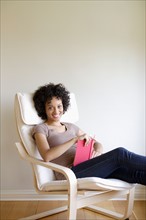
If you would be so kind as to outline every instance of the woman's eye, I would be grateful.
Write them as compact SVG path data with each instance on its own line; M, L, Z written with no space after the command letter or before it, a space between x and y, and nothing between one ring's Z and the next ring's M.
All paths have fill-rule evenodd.
M59 109L63 109L63 105L59 105Z
M48 110L52 110L52 109L51 105L49 108L48 106Z

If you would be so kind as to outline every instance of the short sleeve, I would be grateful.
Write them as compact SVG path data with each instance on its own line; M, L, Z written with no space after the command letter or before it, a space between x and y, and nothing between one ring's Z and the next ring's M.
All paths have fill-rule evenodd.
M34 139L34 135L37 133L40 133L46 135L44 136L48 136L48 132L47 128L44 124L41 124L34 126L32 130L32 136Z

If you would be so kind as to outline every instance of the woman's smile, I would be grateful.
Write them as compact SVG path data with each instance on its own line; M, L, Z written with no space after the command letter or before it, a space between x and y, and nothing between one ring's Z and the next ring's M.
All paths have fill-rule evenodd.
M53 115L52 116L56 119L60 118L60 114L55 115L57 114Z

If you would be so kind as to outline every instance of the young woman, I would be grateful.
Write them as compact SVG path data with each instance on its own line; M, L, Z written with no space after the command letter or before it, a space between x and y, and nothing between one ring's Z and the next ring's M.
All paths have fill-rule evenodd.
M37 89L34 94L33 99L36 110L38 114L44 121L44 123L35 126L32 133L39 151L42 157L46 162L50 161L70 168L75 174L77 178L88 177L115 178L123 180L130 183L138 183L146 185L146 157L128 151L127 149L120 147L106 153L102 154L103 150L102 146L99 142L95 141L93 154L91 159L74 166L73 165L76 147L76 142L79 140L85 140L85 145L91 140L90 136L82 131L79 127L74 124L70 123L61 122L61 116L66 112L68 108L70 103L70 99L69 92L62 84L56 84L50 83ZM64 179L63 174L55 173L57 179Z

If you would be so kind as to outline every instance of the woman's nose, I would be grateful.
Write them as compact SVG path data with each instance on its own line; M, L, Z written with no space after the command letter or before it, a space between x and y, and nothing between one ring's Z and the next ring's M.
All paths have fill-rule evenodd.
M58 108L54 108L54 113L58 113L59 112Z

